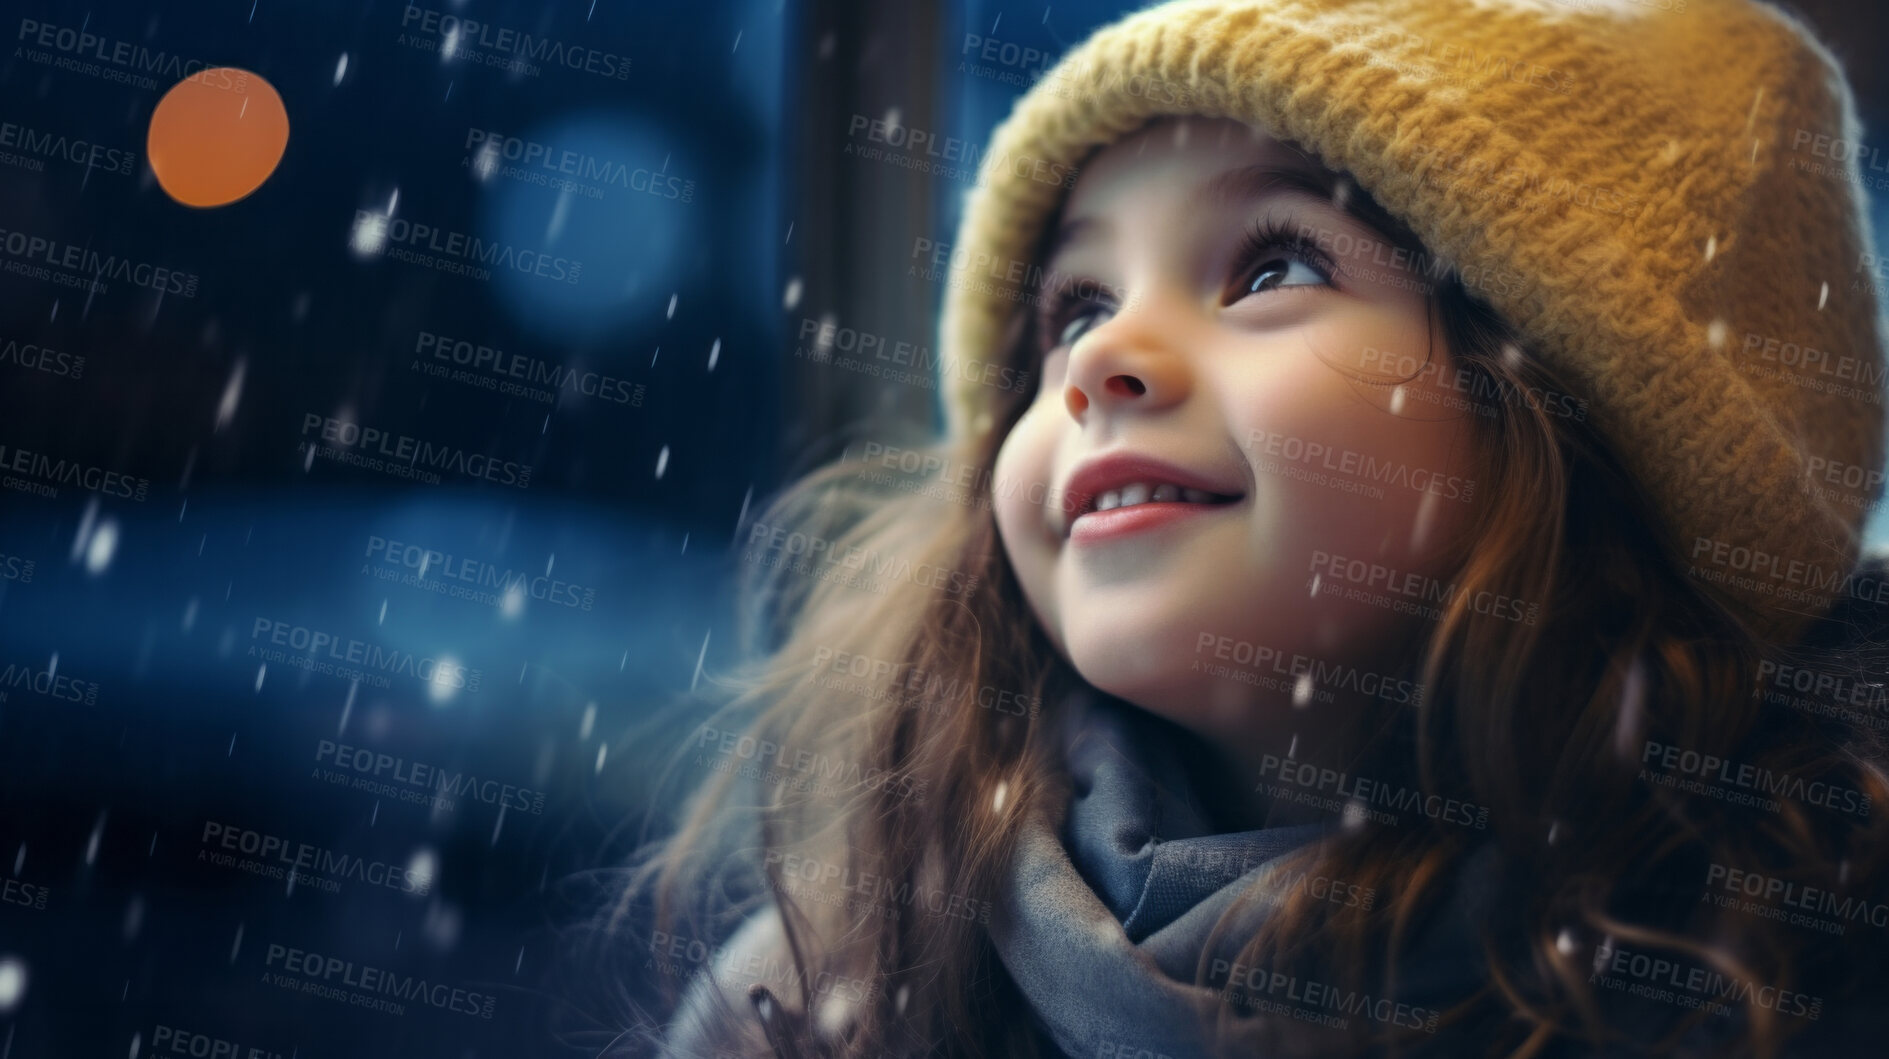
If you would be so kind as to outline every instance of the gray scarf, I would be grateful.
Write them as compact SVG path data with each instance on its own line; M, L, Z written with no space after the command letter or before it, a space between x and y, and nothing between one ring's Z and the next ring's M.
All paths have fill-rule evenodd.
M1316 840L1333 825L1315 824L1216 834L1171 725L1109 697L1087 690L1068 701L1061 739L1071 790L1065 813L1040 813L1027 822L990 934L999 956L1056 1045L1069 1056L1186 1057L1217 1055L1212 1017L1221 1000L1216 990L1194 983L1203 956L1225 968L1274 901L1245 900L1213 954L1204 954L1210 931L1228 907L1247 891L1277 895L1300 883L1277 858ZM1481 971L1472 933L1462 921L1423 960L1424 994L1473 990ZM1253 994L1304 1015L1321 1011L1317 985L1294 981ZM1217 1045L1253 1055L1238 1031ZM1248 982L1273 983L1269 969L1252 978ZM1261 874L1278 876L1254 890Z

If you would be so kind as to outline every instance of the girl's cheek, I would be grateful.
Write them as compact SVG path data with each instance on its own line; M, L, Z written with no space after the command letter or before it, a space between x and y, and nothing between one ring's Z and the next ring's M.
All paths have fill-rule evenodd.
M1060 347L1044 357L1040 363L1039 373L1040 379L1039 388L1036 399L1038 402L1058 396L1063 388L1068 362L1068 352L1066 347Z
M1040 533L1048 523L1049 512L1041 502L1048 490L1053 437L1039 400L1017 421L997 453L990 477L994 493L993 508L1000 536L1013 551L1019 543L1036 535L1028 531L1033 529Z
M1368 380L1386 385L1400 384L1431 388L1448 366L1447 340L1432 328L1420 304L1404 312L1398 303L1371 307L1373 311L1356 313L1323 337L1329 360Z
M1040 503L1054 484L1050 477L1060 429L1070 419L1062 397L1067 364L1066 351L1058 349L1039 362L1039 387L997 452L992 477L1002 491L999 501L1021 498L1034 499L1041 517Z

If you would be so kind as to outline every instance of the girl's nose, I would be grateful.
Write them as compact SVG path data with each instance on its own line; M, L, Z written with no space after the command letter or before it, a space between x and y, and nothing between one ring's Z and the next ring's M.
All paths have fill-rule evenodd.
M1074 419L1084 423L1092 408L1108 412L1153 412L1179 403L1189 395L1195 380L1180 339L1185 327L1177 305L1157 304L1146 295L1081 335L1070 350L1064 388L1065 404Z

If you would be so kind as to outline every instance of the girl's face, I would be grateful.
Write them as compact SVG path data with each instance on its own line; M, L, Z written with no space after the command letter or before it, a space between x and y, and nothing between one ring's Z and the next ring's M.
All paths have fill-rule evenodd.
M1082 172L1065 208L1040 295L1040 390L999 449L994 512L1006 551L1037 617L1064 656L1089 683L1194 730L1244 758L1277 753L1306 725L1280 725L1290 705L1324 707L1323 722L1344 724L1366 700L1401 701L1384 645L1430 625L1410 612L1448 586L1444 549L1465 524L1476 495L1469 444L1472 395L1451 364L1440 328L1431 324L1421 266L1335 202L1348 187L1293 149L1234 120L1167 119L1105 148Z

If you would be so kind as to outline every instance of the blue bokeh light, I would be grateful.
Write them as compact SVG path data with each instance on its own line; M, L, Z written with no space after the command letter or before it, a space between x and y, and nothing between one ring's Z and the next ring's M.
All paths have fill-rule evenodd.
M542 334L572 339L593 337L623 325L641 303L636 292L665 278L680 278L684 247L700 242L702 190L698 171L656 123L632 115L590 111L535 126L516 136L495 136L473 147L468 175L484 187L481 230L507 246L575 263L575 281L558 278L567 269L553 265L538 273L514 268L494 269L493 284L505 309L518 323Z

